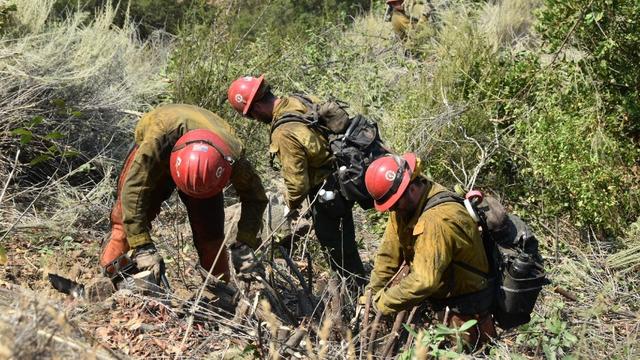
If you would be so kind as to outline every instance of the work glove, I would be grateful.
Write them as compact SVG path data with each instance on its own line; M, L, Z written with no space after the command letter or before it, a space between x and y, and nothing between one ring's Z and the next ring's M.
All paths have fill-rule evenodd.
M370 325L375 318L376 312L375 302L372 295L370 295L370 289L365 290L365 294L359 297L358 300L355 311L355 317L350 321L351 329L359 329L363 324L364 319L368 316L368 321ZM366 312L366 304L368 296L372 297L370 304L369 311L368 315Z
M283 212L283 216L289 221L297 219L300 215L300 213L299 208L291 209L287 206L285 204Z
M230 246L232 262L236 273L239 278L246 281L252 280L257 276L265 277L265 271L263 266L257 259L252 249L247 245L243 243L237 243Z
M138 271L137 273L132 275L135 285L143 288L143 290L148 290L157 291L162 277L165 272L165 266L164 261L153 244L148 244L135 248L134 247L131 257L132 261L134 262Z

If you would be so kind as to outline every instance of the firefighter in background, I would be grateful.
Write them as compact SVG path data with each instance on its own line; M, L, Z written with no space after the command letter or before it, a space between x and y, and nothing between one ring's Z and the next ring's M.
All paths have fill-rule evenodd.
M149 270L153 276L152 281L159 283L164 270L164 264L154 245L150 233L152 221L160 211L162 202L169 198L175 188L186 208L200 265L208 272L213 265L212 274L229 280L229 271L227 249L222 249L224 237L224 214L223 189L230 182L241 199L241 213L236 241L231 246L232 262L238 271L250 271L251 267L256 265L252 250L259 245L258 234L267 200L261 181L253 167L244 156L243 145L227 122L212 112L192 105L176 105L160 106L143 116L135 128L135 144L126 159L118 180L116 201L111 213L111 235L100 256L100 264L107 275L114 275L114 260L132 249L131 258L140 271ZM219 252L218 260L214 261Z
M478 226L461 203L445 202L424 211L428 201L447 189L429 180L421 174L420 160L412 152L402 156L390 155L377 159L368 168L365 177L367 189L374 199L376 210L390 213L384 237L375 258L374 268L367 288L371 290L375 307L385 315L407 310L426 301L437 311L437 317L447 325L459 327L470 319L476 319L479 323L470 329L465 339L472 346L485 342L496 335L493 319L489 311L493 297L492 284L479 273L489 273L489 265ZM392 287L385 286L404 263L409 266L409 273ZM450 309L445 317L446 308Z
M407 39L408 35L419 27L431 21L435 10L430 0L387 0L388 14L387 18L391 23L394 33L400 38L404 40Z
M333 171L333 156L330 150L328 139L318 130L298 121L291 121L273 128L274 124L285 115L306 113L310 110L299 98L292 96L277 98L271 91L263 76L257 77L240 77L231 84L228 91L228 101L237 112L244 116L272 126L269 151L272 156L277 156L281 166L281 171L287 190L285 196L288 208L296 214L304 199L308 197L310 202L315 233L320 243L329 253L331 267L345 277L354 278L356 282L362 285L366 284L366 275L357 247L352 210L353 203L346 201L336 188L332 188L335 198L327 202L313 201L327 179L331 180L330 176ZM315 103L320 101L314 97L308 97Z

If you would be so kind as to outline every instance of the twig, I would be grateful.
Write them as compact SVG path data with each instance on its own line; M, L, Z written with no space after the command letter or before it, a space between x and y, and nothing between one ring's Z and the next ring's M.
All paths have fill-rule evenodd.
M386 344L382 353L382 358L385 359L390 356L397 339L398 339L400 333L400 329L406 315L408 311L404 310L399 312L396 316L393 326L391 330L390 336L386 343Z
M0 194L0 203L1 205L3 199L4 199L5 192L16 169L20 152L19 148L16 153L14 163L12 169L7 178L7 180Z
M406 324L411 327L411 324L419 307L420 306L416 305L412 309L407 319ZM409 333L408 337L405 344L405 349L409 349L411 347L413 340L413 334Z
M183 338L180 345L179 350L181 353L185 344L191 329L193 325L194 315L202 297L204 291L212 274L213 269L217 263L220 255L223 250L226 251L226 244L229 237L230 231L225 237L207 274L202 285L199 290L198 294L190 310L190 315L188 321L188 325Z
M260 354L260 358L264 358L263 344L262 335L261 329L262 321L259 317L257 320L257 325L256 329L258 341L258 350Z
M303 340L307 333L307 331L304 325L300 325L295 331L291 337L286 341L285 345L291 349L294 349L299 346L300 342Z
M571 292L562 288L558 286L555 286L553 289L554 292L559 294L568 299L575 302L576 301L578 301L577 296Z
M367 358L369 358L372 356L373 348L376 338L378 325L380 320L382 317L382 312L378 311L376 314L376 316L372 325L371 332L371 336L367 337L369 338L369 342L367 350Z
M308 275L307 281L308 281L307 285L311 290L313 287L313 273L312 258L310 253L308 252L304 252L307 262L307 277Z
M120 359L114 355L116 354L109 354L103 351L102 352L96 351L94 353L93 349L85 345L76 342L70 339L64 338L60 336L47 332L41 329L37 330L37 335L49 338L48 342L52 340L58 343L66 345L76 350L81 350L87 352L91 352L96 358L101 359Z
M371 289L367 289L364 295L366 299L364 309L363 320L360 333L360 359L362 356L363 352L366 348L367 342L367 336L370 311L372 298Z
M122 109L123 110L119 110L119 112L130 115L134 115L135 116L140 117L145 114L142 112L132 110Z
M312 294L306 282L304 277L293 260L289 256L286 251L286 250L283 246L279 246L282 256L293 272L299 281L303 289L307 295L311 298Z

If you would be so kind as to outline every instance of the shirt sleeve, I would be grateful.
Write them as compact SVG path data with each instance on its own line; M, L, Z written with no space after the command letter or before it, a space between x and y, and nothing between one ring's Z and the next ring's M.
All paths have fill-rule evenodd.
M277 144L279 158L281 166L281 170L287 190L286 196L287 206L291 209L295 209L299 207L304 200L308 193L310 188L310 182L308 172L308 161L305 148L292 131L275 131L271 140Z
M451 262L453 254L452 235L453 228L445 220L432 219L428 221L421 219L424 223L424 231L416 238L414 259L411 263L411 271L399 284L384 291L379 298L377 305L379 310L386 314L397 312L418 304L423 301L440 287L443 274Z
M390 219L389 219L382 242L377 252L374 264L374 268L372 272L369 284L367 287L374 295L384 288L387 283L399 269L403 259L396 227L394 222Z
M255 249L259 245L257 236L262 226L262 217L268 201L260 178L251 164L246 158L242 157L235 162L232 173L231 182L240 198L241 206L241 215L238 224L238 232L236 240L246 244Z
M138 145L131 163L130 168L126 171L124 183L120 193L123 216L123 222L128 242L131 247L137 247L152 242L149 232L151 228L149 214L152 201L151 196L159 186L164 186L168 180L168 160L171 146L177 139L175 132L167 133L158 127L153 127L146 132L144 138Z

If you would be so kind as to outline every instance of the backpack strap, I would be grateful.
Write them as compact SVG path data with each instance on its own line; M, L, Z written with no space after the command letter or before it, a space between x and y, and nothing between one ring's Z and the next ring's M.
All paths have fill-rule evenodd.
M299 122L311 127L319 129L326 137L326 129L319 124L319 117L317 109L317 104L314 104L308 96L299 93L295 93L290 96L302 102L308 109L306 113L289 112L285 113L275 122L271 126L270 133L272 134L276 128L290 122Z
M458 266L470 272L482 277L486 279L490 278L489 274L482 271L468 264L462 262L456 261L452 261L453 264Z
M423 210L423 214L426 211L444 203L455 202L464 205L464 199L460 196L455 193L448 191L443 191L431 197L427 202ZM453 264L458 266L462 268L467 271L471 272L482 277L486 279L490 279L490 275L468 264L457 261L452 261Z
M290 113L286 113L272 124L270 131L272 135L276 128L284 124L291 122L298 122L306 124L307 126L311 126L312 122L303 115L305 114Z
M464 203L464 199L458 195L450 191L445 191L438 193L430 198L425 205L424 210L423 208L423 213L430 209L435 207L441 204L451 202L462 204Z

